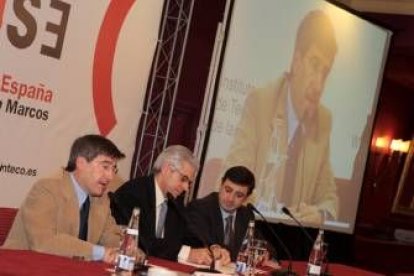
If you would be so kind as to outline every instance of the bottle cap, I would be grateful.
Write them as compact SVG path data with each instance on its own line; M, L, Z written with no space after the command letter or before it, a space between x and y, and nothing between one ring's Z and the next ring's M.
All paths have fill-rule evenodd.
M132 215L135 216L140 214L140 208L136 207L133 209Z

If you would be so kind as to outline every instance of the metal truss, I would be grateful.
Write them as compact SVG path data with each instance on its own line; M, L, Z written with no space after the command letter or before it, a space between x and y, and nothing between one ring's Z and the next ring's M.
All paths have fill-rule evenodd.
M193 10L194 0L165 0L161 26L156 51L153 62L151 76L147 89L143 112L138 130L133 162L131 169L131 177L149 174L156 157L166 147L172 118L184 54Z

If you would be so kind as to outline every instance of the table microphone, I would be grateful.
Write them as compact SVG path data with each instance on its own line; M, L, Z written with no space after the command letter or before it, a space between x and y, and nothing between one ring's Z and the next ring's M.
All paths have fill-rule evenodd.
M281 246L286 255L288 256L289 262L287 270L277 271L272 273L271 275L278 276L284 276L297 275L297 273L292 270L292 257L291 253L286 246L275 232L270 225L270 224L262 214L253 204L249 203L248 202L247 207L248 208L259 215L261 217L269 231L271 232L273 236L278 242Z
M311 244L312 246L314 242L314 241L307 230L306 229L302 224L290 211L287 207L283 206L281 210L282 210L282 212L291 218L297 224L308 240ZM331 275L329 271L329 261L327 255L326 258L326 267L325 271L323 271L321 275L322 275L326 276Z
M291 218L299 227L306 237L312 246L314 242L314 241L308 232L302 224L290 211L287 207L283 206L281 210L282 210L282 212Z
M193 227L188 218L177 204L173 196L169 193L167 193L167 197L168 199L172 204L172 205L176 210L180 217L181 216L184 220L186 225L196 237L203 245L203 247L205 247L208 249L210 256L212 259L212 261L209 268L198 268L194 271L209 273L214 274L221 274L221 272L215 269L215 260L214 255L211 249L208 245L208 244L202 235L199 235L197 230L196 229L192 229Z

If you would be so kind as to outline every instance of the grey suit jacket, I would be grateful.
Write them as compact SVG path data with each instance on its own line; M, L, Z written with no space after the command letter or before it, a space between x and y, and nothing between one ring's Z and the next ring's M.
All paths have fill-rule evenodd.
M85 241L78 239L79 223L79 206L77 197L72 183L69 174L63 171L56 176L39 180L33 186L18 212L12 227L4 244L3 248L18 249L27 249L41 252L70 257L75 256L82 256L90 260L92 256L92 249L94 244L111 247L119 247L120 231L111 215L109 205L109 200L106 194L102 197L95 197L91 198L88 226L88 239Z

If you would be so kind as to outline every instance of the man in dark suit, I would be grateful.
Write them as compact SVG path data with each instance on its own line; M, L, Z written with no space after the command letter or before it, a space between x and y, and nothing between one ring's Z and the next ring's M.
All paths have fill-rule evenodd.
M115 191L111 198L111 204L112 214L118 224L127 224L134 207L139 207L141 211L139 230L139 235L140 247L149 255L172 260L182 260L202 264L209 264L213 261L207 248L193 248L183 245L183 240L186 224L184 205L183 201L184 197L184 193L188 191L189 187L194 180L199 165L197 160L189 149L183 146L176 145L166 148L157 158L153 167L153 174L128 181Z
M254 176L250 170L243 166L236 166L228 169L222 178L221 185L218 193L214 192L201 199L194 200L188 205L187 210L190 223L189 232L187 237L190 244L197 245L197 240L192 237L201 237L210 245L214 248L225 248L230 252L231 260L235 261L250 220L254 220L254 215L251 210L243 205L247 200L255 187L255 180Z

